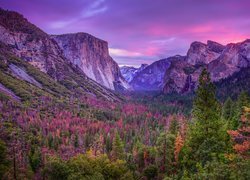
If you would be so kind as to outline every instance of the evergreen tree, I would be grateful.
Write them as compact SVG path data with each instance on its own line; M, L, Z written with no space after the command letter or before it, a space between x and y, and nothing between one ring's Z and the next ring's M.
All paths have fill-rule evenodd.
M171 122L169 129L169 133L172 134L177 135L177 134L179 130L179 124L177 120L176 116L174 116L172 121Z
M108 134L106 138L105 145L105 149L107 154L109 154L111 152L112 148L112 143L110 138L110 134Z
M124 145L118 133L119 132L116 132L115 137L113 141L112 148L112 157L114 160L121 159L121 160L125 158Z
M235 113L237 112L236 109L238 109L234 107L235 105L235 104L229 96L225 102L222 109L222 116L223 120L225 120L228 126L227 128L230 129L234 129L238 127L239 123L238 119L236 118Z
M188 137L183 150L184 156L182 161L185 167L191 170L196 171L196 164L199 163L203 166L209 161L211 161L213 156L220 156L220 154L224 153L226 148L225 143L225 139L226 133L220 118L220 109L219 104L215 96L215 86L211 83L210 76L206 69L204 69L201 74L199 78L199 85L196 94L193 107L193 123L190 127Z
M6 171L7 171L10 164L10 163L7 159L7 150L6 146L4 142L0 140L0 179L2 178Z
M175 161L174 153L175 147L175 141L176 137L174 134L168 133L162 133L157 140L156 145L157 145L158 157L157 159L159 160L158 164L160 168L160 171L164 173L171 174L173 171L174 166L173 165Z
M36 146L32 146L28 156L30 165L32 169L33 172L36 172L39 167L40 167L42 160L40 148Z
M223 106L222 113L223 120L224 119L228 121L231 120L232 116L233 106L233 102L231 98L229 97L225 102Z

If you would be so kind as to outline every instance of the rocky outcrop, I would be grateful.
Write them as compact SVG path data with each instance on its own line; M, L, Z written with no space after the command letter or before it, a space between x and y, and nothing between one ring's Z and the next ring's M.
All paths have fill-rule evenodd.
M12 52L18 57L28 62L51 76L55 79L59 80L63 79L63 74L57 69L63 69L65 64L65 60L61 51L59 47L56 42L55 42L44 32L31 23L21 15L18 13L10 11L6 11L0 8L0 41L6 44L12 48Z
M240 71L243 68L250 68L250 40L245 41L240 43L232 43L224 46L212 41L208 41L207 44L196 42L192 43L186 57L184 61L180 60L173 61L170 66L166 71L164 79L164 86L163 91L166 93L176 92L180 93L189 92L194 89L197 85L198 78L200 73L203 68L207 68L211 75L212 81L216 82L222 79L228 78L235 73Z
M249 39L239 43L232 43L227 45L223 52L219 57L209 64L208 65L208 69L211 73L211 76L214 81L217 81L223 78L225 78L240 70L242 68L246 67L250 67L250 41Z
M201 64L207 64L209 63L220 56L220 54L223 50L223 46L217 43L211 41L207 41L209 42L206 44L199 42L193 42L190 47L187 53L187 62L192 65Z
M175 60L171 62L170 66L166 71L164 79L165 86L163 87L164 91L164 92L169 93L175 92L182 93L191 89L194 87L194 82L198 80L197 79L199 72L194 72L196 71L193 67L193 66L188 63L185 59L185 57L182 57L182 59L175 59ZM195 77L194 75L195 73Z
M108 50L108 43L93 36L89 34L85 33L74 33L76 34L71 34L55 35L51 36L58 44L63 51L64 56L74 65L81 69L88 77L92 79L106 87L114 90L120 87L127 89L128 85L122 76L119 68L117 64L110 56Z
M147 67L137 74L136 75L130 83L134 90L145 91L156 91L161 90L164 84L163 83L164 74L169 67L171 61L177 58L182 58L179 56L175 56L177 57L173 57L165 59L160 60L153 63L147 66Z
M117 100L119 99L116 94L87 77L84 72L77 67L72 64L65 56L63 52L55 40L50 37L50 36L34 25L32 24L20 14L12 11L7 11L0 8L0 43L4 44L0 46L1 53L4 55L6 53L3 51L9 52L13 58L19 58L29 63L48 75L55 81L59 83L66 88L72 92L76 97L80 95L89 94L111 100ZM28 78L27 74L23 73L26 71L21 72L23 67L18 67L13 68L12 66L12 71L19 77L24 79L24 77L31 82L31 77ZM117 66L115 73L119 74L119 69ZM119 88L119 79L117 79L117 85ZM36 82L32 80L33 84ZM105 63L101 65L105 66Z
M130 66L124 66L120 67L120 70L122 75L129 84L137 74L143 70L149 65L145 64L140 64L142 65L138 68L137 68Z

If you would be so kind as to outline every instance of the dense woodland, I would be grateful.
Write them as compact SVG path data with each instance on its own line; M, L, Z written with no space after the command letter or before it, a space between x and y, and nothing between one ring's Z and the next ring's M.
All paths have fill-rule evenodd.
M20 101L16 101L5 95L0 93L0 160L0 179L125 179L238 179L250 179L250 100L248 92L241 92L238 96L234 94L231 100L229 93L226 101L216 99L216 87L210 80L209 74L204 68L199 79L199 85L195 93L183 96L173 95L164 95L156 93L127 95L122 102L109 102L90 96L86 96L59 101L45 95L35 99L30 98Z

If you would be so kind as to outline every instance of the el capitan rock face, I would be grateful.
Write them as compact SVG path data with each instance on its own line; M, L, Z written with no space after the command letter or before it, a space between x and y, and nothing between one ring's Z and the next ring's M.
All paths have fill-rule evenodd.
M242 67L243 68L250 68L250 40L247 40L240 43L232 43L224 46L212 41L208 41L207 44L196 42L192 43L186 57L184 61L180 60L173 61L170 66L166 71L164 79L164 86L163 91L166 93L176 92L179 93L189 92L194 89L197 85L198 78L202 68L207 68L211 75L211 79L216 82L222 79L228 78L235 73L240 71Z
M101 84L106 87L114 90L115 89L123 88L127 89L129 87L127 83L122 76L119 68L117 64L110 56L108 50L108 43L93 36L86 33L76 33L74 34L52 35L51 37L55 40L63 51L64 56L73 64L78 67L90 78Z

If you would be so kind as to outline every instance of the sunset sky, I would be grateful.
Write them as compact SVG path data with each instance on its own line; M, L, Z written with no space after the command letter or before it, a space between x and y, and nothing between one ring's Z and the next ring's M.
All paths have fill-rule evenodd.
M120 65L133 65L137 66L143 63L150 63L159 59L178 54L185 55L191 42L196 41L206 42L208 40L213 40L223 44L234 42L242 41L250 37L250 0L0 0L0 7L5 9L14 10L24 15L30 21L49 34L58 34L74 32L86 32L104 40L108 41L111 55Z

